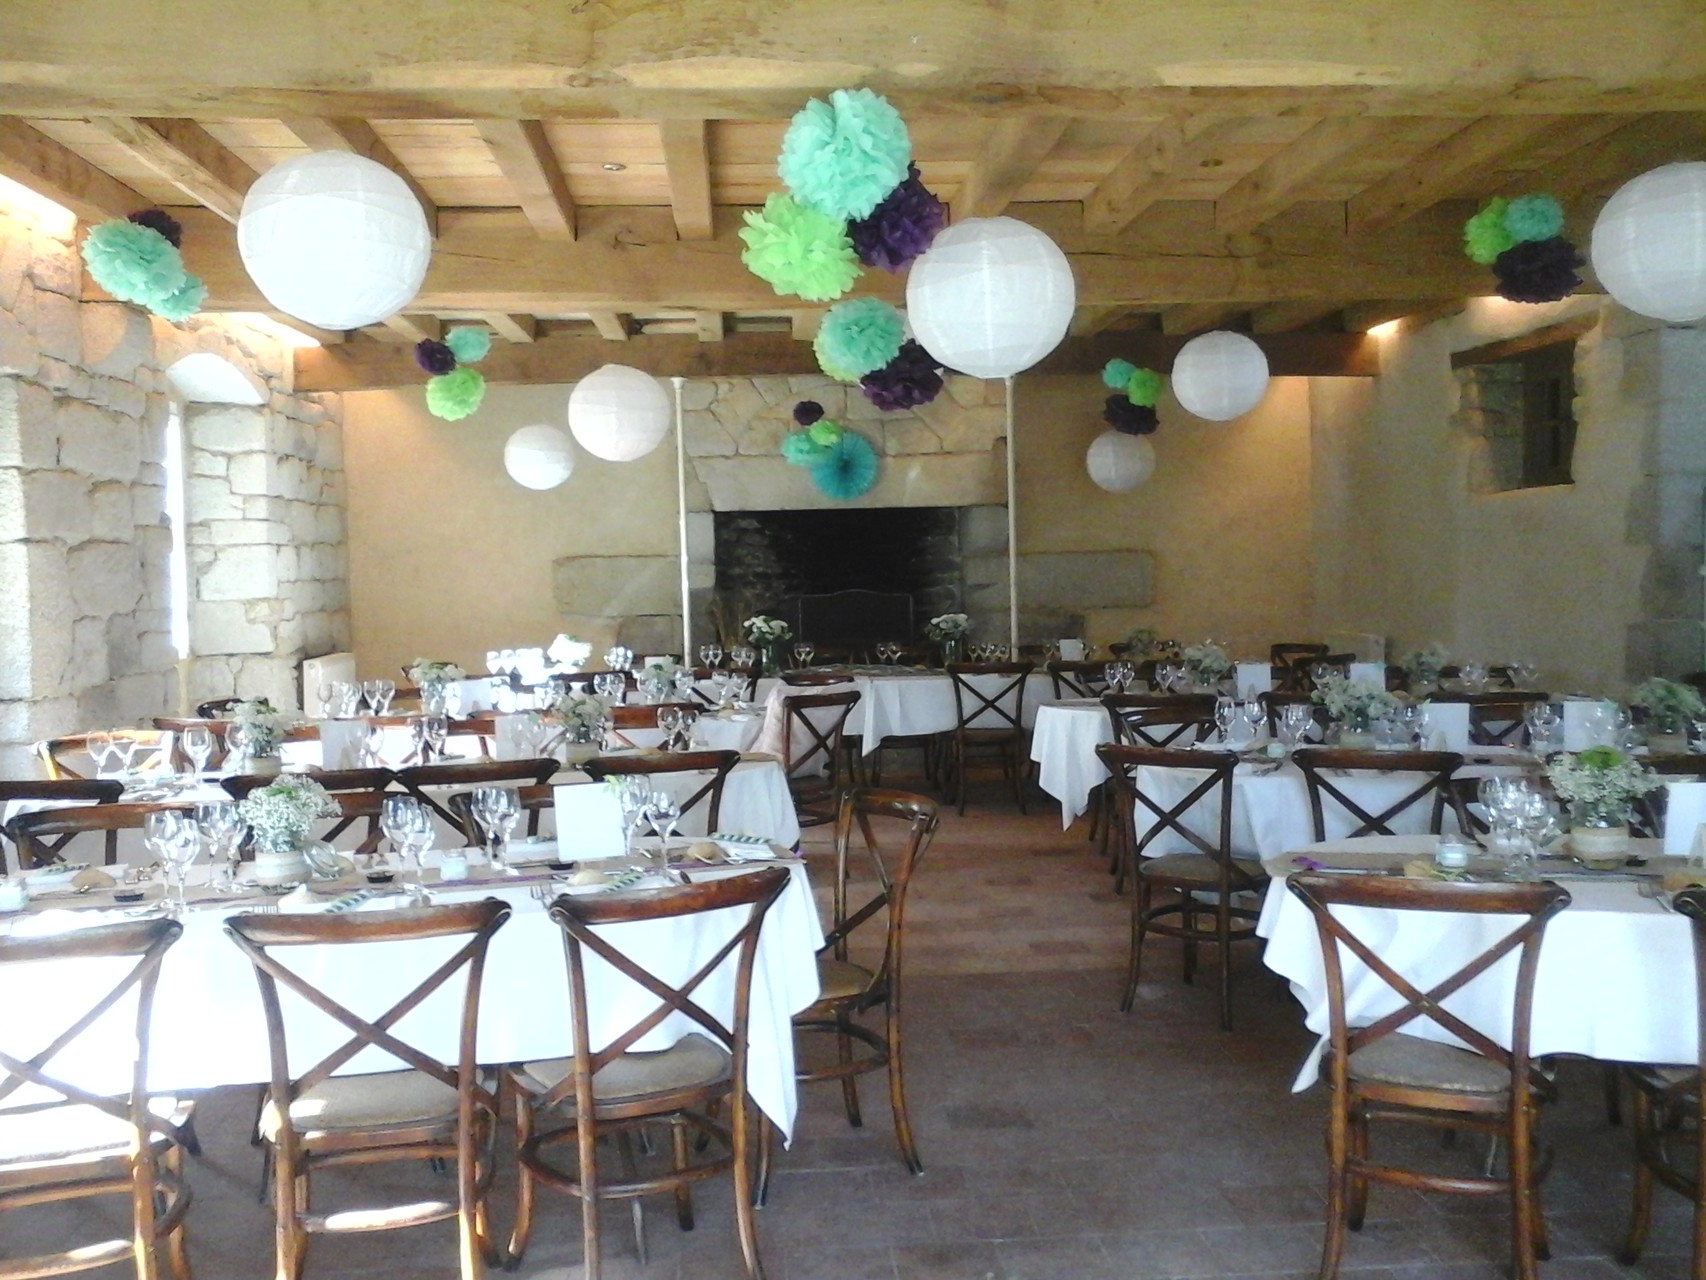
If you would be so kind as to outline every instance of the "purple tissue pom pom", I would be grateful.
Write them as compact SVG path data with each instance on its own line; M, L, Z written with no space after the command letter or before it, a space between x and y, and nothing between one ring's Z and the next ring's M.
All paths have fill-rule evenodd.
M449 347L440 341L425 339L415 345L414 352L416 363L427 374L436 376L450 373L456 369L457 363L456 357Z
M861 390L868 400L880 410L890 412L912 408L933 401L942 391L944 383L939 362L916 340L907 339L889 364L861 378Z
M867 218L849 221L848 232L857 256L863 264L893 273L901 269L928 249L935 236L946 224L946 210L941 201L922 184L916 165L909 165L907 178L884 198Z
M793 411L793 417L796 423L803 428L808 427L822 419L825 413L823 406L816 401L808 400L802 400L795 405Z
M1571 242L1561 236L1543 240L1522 242L1498 255L1492 266L1499 283L1498 293L1513 302L1538 303L1557 301L1569 296L1583 283L1577 271L1585 262Z
M160 208L150 208L131 213L128 218L130 222L155 230L175 248L181 249L182 239L182 227L178 221Z

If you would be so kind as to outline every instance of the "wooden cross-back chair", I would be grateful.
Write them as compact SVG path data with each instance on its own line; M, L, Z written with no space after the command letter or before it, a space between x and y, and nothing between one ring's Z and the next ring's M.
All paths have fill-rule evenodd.
M194 802L177 801L161 803L108 803L49 809L15 815L5 826L6 833L14 843L20 869L27 870L47 865L57 860L79 860L67 852L80 837L99 832L103 837L103 865L112 866L118 862L118 841L121 830L142 830L150 813L170 809L193 811Z
M48 739L35 743L33 749L48 778L52 780L70 779L77 780L89 777L80 769L87 769L93 774L94 761L88 750L89 739L96 733L81 733ZM169 769L172 759L173 734L156 729L116 729L108 732L109 737L128 740L138 745L132 758L131 769ZM78 769L71 766L72 760L77 760Z
M470 903L383 912L333 915L253 914L232 916L225 931L253 965L265 1013L271 1073L258 1127L273 1166L277 1275L282 1280L301 1276L309 1235L405 1227L453 1219L458 1222L460 1275L475 1280L494 1251L485 1203L494 1170L493 1147L498 1120L497 1098L479 1074L475 1054L480 987L490 939L511 915L508 903L488 899ZM305 947L362 949L393 943L427 943L447 939L456 948L398 999L376 996L377 1013L359 1012L306 979L276 954ZM309 1210L314 1174L322 1168L403 1160L441 1160L455 1168L455 1195L448 1199L418 1200L347 1216ZM464 978L455 1061L427 1054L392 1030L405 1016L459 976ZM348 1038L313 1064L293 1074L290 1065L291 1036L280 998L281 987L348 1032ZM337 1071L370 1046L405 1065L402 1070L338 1077Z
M1305 693L1310 685L1309 667L1312 662L1329 654L1329 646L1323 643L1301 642L1279 642L1270 645L1270 665L1274 675L1276 691L1291 693Z
M1142 947L1149 932L1179 938L1184 944L1184 980L1193 982L1198 943L1212 943L1218 948L1220 1029L1231 1030L1231 944L1254 939L1258 909L1234 902L1235 893L1260 893L1267 880L1258 860L1234 856L1231 837L1233 775L1239 758L1234 753L1102 743L1096 751L1114 786L1115 834L1121 853L1121 879L1131 876L1130 950L1121 1010L1132 1010L1141 978ZM1176 803L1163 803L1138 784L1137 771L1144 768L1188 770L1203 774ZM1180 837L1189 847L1186 851L1151 855L1147 850L1162 837ZM1173 896L1156 905L1157 890ZM1203 914L1212 917L1210 926L1197 923ZM1210 810L1206 818L1194 811Z
M162 1244L170 1272L178 1280L189 1280L184 1226L191 1193L183 1177L183 1130L189 1119L188 1104L148 1095L147 1081L152 1008L161 962L183 931L177 920L153 918L73 930L48 936L0 938L0 985L51 983L54 966L87 961L133 962L104 992L27 1059L0 1050L0 1211L119 1195L129 1200L127 1236L71 1247L57 1253L20 1257L11 1251L0 1267L8 1277L55 1276L130 1260L138 1280L155 1280ZM53 1061L108 1015L123 1017L122 1002L134 997L136 1011L120 1044L133 1051L127 1090L117 1097L95 1093L55 1075Z
M542 815L555 805L555 786L549 783L519 785L515 789L519 810L525 819L525 835L532 838L539 835ZM474 791L460 791L449 796L445 802L447 809L456 817L459 831L470 847L482 846L486 838L473 812Z
M395 778L393 771L383 767L345 770L311 770L306 774L325 789L340 810L330 826L318 837L332 843L358 822L366 821L366 829L354 852L377 853L382 838L381 821L383 801ZM253 775L234 775L221 780L221 787L237 801L241 801L253 791L269 785L275 778ZM245 852L250 848L246 839Z
M1109 690L1105 673L1106 664L1088 661L1050 660L1044 667L1051 678L1054 699L1081 698L1100 698Z
M1162 748L1190 745L1205 738L1214 728L1215 696L1197 694L1107 693L1100 699L1108 712L1115 743Z
M461 819L429 789L450 787L473 788L489 786L541 784L557 772L560 763L551 757L527 760L455 760L432 764L411 766L390 771L397 784L455 830L461 828Z
M1294 751L1293 758L1303 774L1307 790L1315 842L1327 840L1326 802L1330 801L1353 825L1343 838L1397 834L1389 824L1419 805L1430 805L1427 831L1439 835L1446 809L1456 812L1461 830L1469 830L1452 783L1453 774L1464 765L1463 755L1453 752L1422 751L1388 752L1310 747ZM1358 776L1364 780L1383 776L1422 775L1422 779L1399 798L1373 812L1340 785Z
M842 788L843 738L846 722L861 695L852 689L845 691L788 696L782 700L784 720L782 734L784 771L801 826L824 825L834 820Z
M835 1037L836 1053L833 1063L799 1065L795 1075L800 1084L839 1080L850 1125L862 1125L856 1077L886 1070L892 1118L901 1155L911 1173L924 1171L912 1131L904 1089L902 1015L905 914L912 877L939 827L939 807L926 797L899 791L855 787L844 795L838 813L834 842L836 862L831 926L817 954L819 1000L793 1018L796 1034ZM758 1199L762 1205L767 1194L774 1136L767 1125L761 1152ZM879 1031L856 1020L872 1010L881 1010L884 1024ZM850 891L863 897L862 877L870 876L870 896L859 902L851 900ZM860 938L863 963L852 958L851 939ZM866 942L881 942L880 952Z
M115 780L86 780L80 779L32 780L0 780L0 807L14 801L47 801L51 807L69 804L113 804L120 800L124 792L123 784ZM69 833L42 841L43 847L37 854L51 861L77 833ZM0 826L0 836L12 840L9 826Z
M692 752L680 752L654 757L632 756L613 756L595 757L584 764L584 770L594 783L601 783L610 777L681 775L707 773L712 775L689 794L680 798L680 812L683 817L703 805L705 809L707 835L720 830L720 812L724 788L728 776L739 762L741 753L730 750L707 750Z
M1518 1280L1536 1280L1536 1257L1546 1254L1534 1145L1535 1113L1553 1090L1531 1063L1528 1049L1534 982L1547 923L1572 900L1567 891L1552 883L1442 883L1411 878L1302 874L1289 878L1288 888L1310 909L1322 947L1330 1021L1323 1067L1330 1093L1328 1218L1320 1277L1332 1280L1342 1254L1346 1228L1361 1229L1370 1182L1469 1195L1508 1195L1511 1203L1512 1252ZM1426 953L1439 972L1425 976L1401 970L1349 927L1335 908L1436 912L1519 918L1495 941L1460 964ZM1508 1172L1440 1174L1399 1167L1369 1157L1369 1121L1389 1120L1487 1132L1503 1141ZM1445 1002L1512 954L1517 956L1508 1047L1445 1007ZM1390 989L1393 1008L1354 1028L1346 1012L1347 965L1353 963ZM1468 1048L1403 1032L1424 1019ZM1378 1009L1364 978L1357 978L1360 1009Z
M514 1090L519 1184L516 1220L506 1263L518 1267L530 1240L537 1183L570 1194L581 1202L585 1280L600 1280L602 1255L598 1211L600 1201L627 1199L633 1205L636 1244L644 1253L639 1197L672 1191L682 1228L692 1228L691 1184L726 1172L732 1174L737 1232L747 1277L761 1278L748 1147L752 1117L746 1083L749 1008L754 960L764 920L792 874L780 867L653 892L595 897L558 897L548 913L563 932L575 1050L572 1057L517 1065L505 1071L505 1088ZM624 935L603 927L715 913L736 913L725 940L703 963L680 979L652 971L618 946ZM596 1042L588 1010L589 958L639 988L645 1012L626 1026L601 1028ZM662 1123L670 1127L671 1159L669 1169L643 1176L632 1162L631 1132ZM598 1139L615 1134L628 1164L624 1176L607 1178L598 1161ZM691 1028L667 1049L643 1053L634 1047L670 1019ZM713 1009L711 996L732 966L732 997L723 1009ZM552 1151L568 1145L575 1152L572 1166L551 1159Z
M1464 704L1468 705L1469 740L1472 744L1486 746L1506 745L1523 746L1527 736L1524 715L1530 705L1548 700L1548 694L1536 691L1506 691L1492 693L1440 693L1432 696L1431 702Z
M452 738L474 737L481 760L493 757L496 732L495 719L479 714L461 718L447 717L446 746ZM383 728L409 728L422 717L420 713L362 717L365 723ZM412 749L401 765L422 764ZM438 757L454 761L468 757Z
M951 777L959 814L965 813L968 766L974 751L986 750L996 755L1021 813L1025 813L1022 711L1027 682L1035 666L1029 662L950 663L946 669L952 683L956 710L956 723L952 732ZM998 683L993 693L987 693L973 681L979 677L991 677Z
M695 701L679 702L672 700L666 703L639 705L620 705L610 708L611 735L618 745L633 748L646 749L652 744L639 742L630 737L628 731L658 728L658 713L666 706L677 706L700 710L699 704Z

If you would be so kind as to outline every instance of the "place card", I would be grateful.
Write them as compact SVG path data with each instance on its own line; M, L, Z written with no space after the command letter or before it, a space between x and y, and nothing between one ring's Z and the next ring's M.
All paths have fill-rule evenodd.
M1464 753L1470 750L1469 717L1469 705L1465 703L1435 702L1431 701L1425 704L1428 728L1424 748L1430 750L1440 750Z
M1663 854L1672 857L1690 857L1700 828L1706 821L1706 782L1691 780L1666 781L1665 788L1667 792Z
M1239 663L1236 667L1235 686L1238 696L1244 697L1271 691L1273 686L1272 667L1267 663Z
M614 792L600 784L557 785L553 788L559 848L564 859L578 861L620 857L627 852L620 802Z

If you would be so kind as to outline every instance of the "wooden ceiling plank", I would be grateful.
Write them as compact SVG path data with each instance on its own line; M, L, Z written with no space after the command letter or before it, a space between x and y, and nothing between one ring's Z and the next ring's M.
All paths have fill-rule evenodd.
M1169 307L1161 312L1161 332L1170 336L1193 336L1199 333L1226 327L1230 321L1250 310L1246 304L1209 302Z
M421 205L434 239L438 234L438 205L367 120L356 117L290 116L280 122L302 142L313 150L346 150L370 159L397 174L405 183Z
M1189 117L1160 122L1128 150L1083 200L1083 222L1086 233L1116 235L1157 202L1170 198L1171 185L1194 172L1242 121L1211 117Z
M990 217L1002 214L1024 184L1034 177L1037 166L1052 152L1071 122L1067 117L1045 115L997 120L950 205L955 223L973 217Z
M671 204L678 235L682 240L704 240L713 238L715 232L711 188L711 172L706 121L691 119L664 119L659 124Z
M1366 116L1328 118L1316 122L1303 136L1268 159L1240 180L1216 202L1216 228L1230 232L1248 232L1286 211L1318 177L1342 162L1347 155L1368 145L1381 132L1382 122Z
M1254 335L1287 332L1307 327L1325 319L1341 309L1341 303L1333 300L1265 304L1251 309L1251 330Z
M1128 308L1121 306L1077 306L1069 330L1070 336L1085 338L1091 337L1107 328L1120 318L1128 313Z
M444 327L442 322L437 316L399 313L381 320L380 326L396 339L412 344L427 340L438 341L442 339Z
M493 158L516 193L517 201L537 234L544 239L573 240L576 232L576 209L543 123L537 120L478 120L475 127L492 152Z
M1392 226L1463 190L1467 178L1525 143L1565 123L1556 116L1488 116L1471 123L1426 152L1410 160L1348 201L1346 211L1347 228L1354 232L1378 231Z
M790 332L793 339L804 342L810 342L816 337L822 318L823 312L819 310L797 310L790 313Z
M0 116L0 174L66 207L87 224L122 217L148 206L150 202L131 187L100 170L75 153L22 120Z
M1343 308L1343 329L1348 332L1364 332L1384 324L1399 322L1409 327L1416 327L1460 313L1464 307L1464 299L1441 299L1382 300L1356 303Z
M726 335L726 318L722 311L699 310L694 312L693 321L699 339L703 342L722 342Z
M613 310L590 310L588 315L603 340L626 342L631 337L629 316Z
M138 119L125 116L91 116L87 125L146 165L199 204L235 224L241 208L243 196L257 175L251 168L192 119Z
M1566 205L1612 188L1652 168L1668 163L1698 159L1706 150L1706 117L1670 113L1622 121L1612 118L1620 127L1494 193L1509 197L1536 192L1551 193Z
M485 312L478 315L478 319L507 341L515 343L530 343L536 341L538 336L538 319L531 315L514 315L503 312Z

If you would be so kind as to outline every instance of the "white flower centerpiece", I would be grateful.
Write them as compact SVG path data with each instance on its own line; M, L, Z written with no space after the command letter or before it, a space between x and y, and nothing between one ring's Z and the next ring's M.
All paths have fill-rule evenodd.
M592 644L566 633L559 633L547 650L547 655L558 672L579 673L590 658L592 651Z
M742 624L742 631L748 643L759 649L762 655L764 672L773 674L780 671L785 664L783 646L793 638L792 629L786 621L773 616L760 614L747 618Z
M602 699L583 690L571 689L563 694L545 714L545 719L558 730L546 747L567 764L580 764L598 754L609 710Z
M925 628L925 635L941 647L944 664L959 661L962 656L965 639L970 629L970 621L968 615L962 612L939 615L930 619Z
M1408 655L1401 664L1413 689L1437 688L1445 668L1450 665L1451 655L1443 645L1436 641Z
M1207 689L1215 687L1234 670L1236 664L1221 645L1206 641L1202 643L1187 646L1180 652L1180 659L1189 672L1193 686L1199 689Z
M322 786L304 775L284 774L265 787L254 790L239 803L239 814L250 827L255 855L254 874L261 885L282 886L299 883L309 877L310 869L305 853L314 821L338 815L339 809Z
M1631 698L1632 705L1644 708L1647 713L1647 744L1656 753L1677 753L1687 750L1687 732L1690 722L1706 716L1706 703L1692 685L1655 676L1642 683Z
M1340 726L1339 744L1344 747L1363 748L1373 745L1372 724L1377 719L1394 714L1399 708L1399 700L1381 686L1369 681L1357 680L1331 672L1317 682L1312 696L1314 701L1321 703Z
M455 663L432 661L419 657L406 669L409 678L418 688L423 713L429 715L441 715L446 713L448 684L466 679L466 671Z
M281 766L279 752L285 734L293 725L293 720L272 706L266 698L241 701L230 712L231 725L227 732L227 744L231 753L241 758L240 772L259 775L277 774Z
M1590 865L1619 866L1628 848L1628 822L1633 802L1659 786L1658 775L1615 747L1595 745L1580 752L1560 754L1548 767L1547 774L1558 797L1569 805L1571 824L1570 844L1574 853Z

